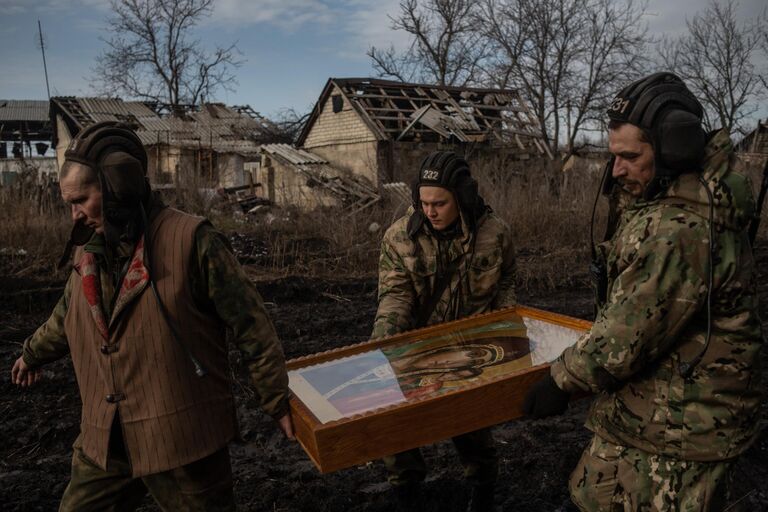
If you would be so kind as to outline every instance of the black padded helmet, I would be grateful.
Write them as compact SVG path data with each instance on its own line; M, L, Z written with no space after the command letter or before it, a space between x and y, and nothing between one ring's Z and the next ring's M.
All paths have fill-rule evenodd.
M468 163L454 152L444 151L435 151L426 156L421 163L418 176L412 186L412 198L415 211L408 228L409 235L413 237L425 220L421 207L419 189L423 186L435 186L444 188L452 192L470 230L475 231L478 219L489 209L478 193L478 183L471 175Z
M151 190L147 177L147 154L141 141L133 130L128 124L115 121L105 121L88 126L79 132L71 141L64 154L65 162L70 161L86 165L96 173L101 188L102 198L102 213L105 236L109 244L115 245L121 236L128 234L129 238L136 238L142 229L141 210L148 210L151 196Z
M648 200L663 192L681 173L699 171L706 141L706 137L702 125L703 107L678 76L669 72L658 72L631 83L618 93L607 110L609 120L632 124L651 134L654 151L655 176L646 189L644 195Z

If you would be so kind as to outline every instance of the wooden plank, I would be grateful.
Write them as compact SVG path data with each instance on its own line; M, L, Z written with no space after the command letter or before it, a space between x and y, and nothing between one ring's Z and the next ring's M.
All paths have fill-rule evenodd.
M402 120L402 117L398 116L390 116L372 115L371 117L372 119L381 120Z
M514 112L524 112L526 111L518 107L511 106L495 105L475 104L465 105L468 107L473 107L484 115L488 115L481 111L487 110L491 111Z
M350 97L343 87L338 87L342 94L366 125L377 138L377 139L382 140L387 139L387 135L382 130L383 127L370 118L369 113L365 110L366 106L357 101L357 97L355 96Z
M401 133L397 136L396 141L399 141L418 123L422 116L424 116L429 109L429 106L425 106L411 114L411 121Z
M447 101L434 98L428 97L424 97L402 96L403 99L413 100L415 102L424 102L437 103L446 105L451 104ZM356 98L363 98L384 99L388 99L391 97L389 95L385 95L372 93L365 93L361 94L355 95Z
M492 425L523 417L522 402L527 392L533 384L545 376L549 369L549 365L536 367L516 377L488 383L465 391L389 409L375 415L359 417L321 429L317 433L317 445L320 449L319 464L313 460L322 474L378 459L384 456L423 446Z
M418 110L419 107L416 104L413 99L409 98L408 97L404 89L401 88L396 91L400 94L399 98L400 97L404 98L408 100L415 110Z
M372 112L378 112L382 111L387 112L408 113L412 113L418 110L418 108L412 110L408 109L404 109L396 108L395 109L387 107L375 107L365 106L366 109Z

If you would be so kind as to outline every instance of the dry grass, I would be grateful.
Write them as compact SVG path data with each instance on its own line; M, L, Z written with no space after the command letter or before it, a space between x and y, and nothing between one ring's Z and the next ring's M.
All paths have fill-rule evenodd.
M599 182L599 175L585 165L578 165L566 173L560 170L560 163L549 161L532 161L520 164L519 169L503 172L491 169L479 169L474 171L480 185L480 192L488 204L510 225L517 254L518 286L526 290L551 289L582 283L586 280L589 261L589 224L592 205ZM596 232L600 231L603 221L604 204L598 215Z
M68 273L57 270L56 266L68 237L71 226L65 206L60 197L57 184L48 183L38 183L34 177L34 169L30 169L30 173L21 175L12 186L0 187L0 274L4 278L31 278L43 280L53 280L64 279Z
M578 167L567 178L555 162L532 161L519 170L476 169L474 173L479 182L481 194L497 213L510 224L518 254L518 286L527 289L552 289L587 280L589 216L599 178ZM322 276L355 275L376 276L380 240L384 230L402 214L406 205L384 205L352 216L336 211L319 211L311 213L285 212L277 213L275 218L266 217L255 223L232 225L231 219L218 217L215 221L220 227L248 234L247 239L256 242L255 246L236 242L235 247L245 256L251 255L270 274L296 274ZM374 223L379 229L369 229Z
M235 231L244 236L234 238L234 247L241 258L256 263L260 272L272 275L304 275L324 277L344 276L351 277L374 276L377 270L380 240L386 227L397 218L390 208L370 208L356 215L350 215L346 212L327 209L306 213L295 211L278 211L255 218L247 218L234 225L230 216L214 215L213 221L216 226L225 231Z
M528 291L540 291L586 283L588 279L590 212L600 177L593 167L583 161L567 173L561 172L558 162L531 161L503 171L489 167L473 170L479 182L481 194L497 213L510 224L518 257L518 286ZM288 210L275 210L265 215L254 217L216 209L208 194L185 189L167 198L169 203L184 210L209 217L219 229L232 235L236 251L255 274L275 276L290 275L372 277L376 275L380 240L385 229L403 213L405 205L387 205L371 208L352 216L343 211L327 210L304 213ZM0 188L0 267L4 276L61 279L65 277L55 266L68 235L69 225L68 215L61 201L43 201L35 186L26 183L22 186ZM601 201L596 229L597 237L603 228L605 203ZM761 225L760 239L768 238L768 220Z

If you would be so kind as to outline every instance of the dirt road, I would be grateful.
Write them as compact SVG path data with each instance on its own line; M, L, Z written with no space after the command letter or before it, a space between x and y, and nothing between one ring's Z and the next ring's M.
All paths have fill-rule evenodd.
M70 363L67 359L52 365L45 371L45 382L31 389L18 389L10 384L8 373L24 338L45 319L56 298L61 283L0 282L2 314L0 321L0 414L0 509L7 511L54 511L69 476L71 445L78 432L80 402ZM245 371L234 351L231 356L240 379L236 387L243 442L232 445L236 497L242 511L390 511L394 506L379 462L320 476L298 445L284 440L269 418L258 412L246 386ZM516 421L495 428L501 463L496 503L505 511L527 512L557 511L567 498L566 480L591 434L582 426L588 404L582 400L561 417L537 421ZM365 340L369 334L375 310L375 280L344 280L328 281L300 278L287 278L259 283L289 358ZM423 450L431 471L425 486L425 505L422 510L446 511L463 510L466 498L459 462L450 442L442 442ZM747 511L768 510L768 414L764 406L762 436L737 465L733 495ZM521 296L522 303L585 318L591 316L591 292L586 287L538 295ZM762 245L759 252L762 319L768 319L768 246ZM764 382L768 382L768 363L764 352ZM157 510L148 498L141 510ZM36 289L31 293L18 293L25 289Z

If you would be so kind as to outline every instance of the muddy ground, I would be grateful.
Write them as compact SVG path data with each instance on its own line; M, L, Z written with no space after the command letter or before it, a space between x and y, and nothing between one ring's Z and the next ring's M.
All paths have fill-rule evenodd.
M0 509L6 511L55 511L69 476L71 445L78 432L80 402L69 359L54 364L45 371L45 381L30 389L18 389L10 384L9 371L20 350L21 343L47 315L61 289L61 284L0 277L0 430ZM383 466L378 462L321 476L297 444L284 440L270 419L259 412L248 393L245 372L235 352L231 354L240 381L235 385L244 442L231 445L237 500L242 510L265 511L392 511L394 502L384 482ZM495 427L500 459L500 475L496 500L502 511L537 512L561 510L567 498L566 479L591 435L583 426L588 400L581 400L563 416L538 421L522 420ZM371 279L345 279L327 280L293 277L259 281L259 287L282 339L287 356L294 357L365 340L370 331L375 309L375 281ZM424 488L425 504L421 510L463 511L467 497L458 460L450 442L443 442L423 449L431 471ZM768 510L768 413L764 405L762 434L755 445L737 463L733 500L744 511ZM589 319L591 315L591 293L586 286L546 293L520 294L522 303ZM768 245L762 244L758 252L762 319L768 319ZM148 498L141 510L158 510ZM764 364L764 382L768 382L768 364Z

